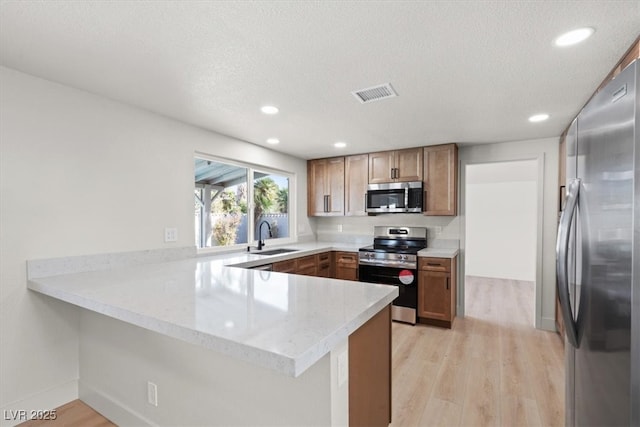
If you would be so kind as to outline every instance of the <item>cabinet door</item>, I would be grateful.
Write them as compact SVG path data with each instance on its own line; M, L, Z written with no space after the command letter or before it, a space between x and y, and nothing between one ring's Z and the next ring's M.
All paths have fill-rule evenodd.
M358 281L358 279L357 274L358 270L354 268L342 266L343 265L337 265L336 268L336 279L356 281Z
M457 146L453 144L424 147L424 189L425 193L424 200L424 215L440 215L444 216L457 214Z
M297 260L294 259L290 260L277 262L272 264L273 271L287 273L295 273L297 268L296 265L296 261Z
M367 154L350 156L345 158L345 216L366 216L366 194L369 176L368 178L369 157Z
M423 181L423 155L422 148L417 148L413 149L397 150L395 156L396 178L395 181L402 182L419 181Z
M339 216L344 214L344 157L337 158L310 160L307 164L307 194L308 216Z
M368 156L369 166L368 170L369 178L368 180L369 184L384 183L393 182L393 169L395 168L394 153L393 151L385 151L387 152L370 153Z
M302 257L296 259L296 274L314 276L317 274L317 261L314 255Z
M318 160L310 160L307 164L307 188L308 216L324 216L326 207L325 188L325 177L327 173L327 159L320 159Z
M418 306L418 316L424 318L451 321L451 278L450 273L445 272L427 271L419 271Z
M327 211L326 216L340 216L344 215L345 181L345 161L344 157L327 159L328 164L327 164L325 180L325 193L328 199L327 204Z
M332 256L331 252L327 252L316 255L318 268L317 269L317 277L324 277L329 278L333 277L332 260Z
M358 279L358 254L349 252L336 252L335 256L336 262L336 267L335 267L337 279L357 281Z

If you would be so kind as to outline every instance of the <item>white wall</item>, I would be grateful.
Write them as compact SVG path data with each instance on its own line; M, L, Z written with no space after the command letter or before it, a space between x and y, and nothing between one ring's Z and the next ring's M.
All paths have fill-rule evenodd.
M525 161L481 164L467 166L466 181L466 275L529 281L535 281L536 268L537 186L536 176L537 170L537 161Z
M313 426L329 426L333 417L339 420L347 419L348 383L337 389L337 377L332 381L332 371L336 370L337 356L331 351L297 378L285 376L272 370L239 360L92 312L84 310L81 315L81 340L80 349L81 369L80 398L100 412L106 414L118 425L141 425L146 424L166 426L248 425ZM147 380L157 385L158 407L147 404L146 388ZM332 413L332 401L335 393L337 402L333 405L339 414ZM340 350L346 351L346 340Z
M306 218L306 162L277 152L188 125L91 94L0 67L0 260L0 410L52 408L77 397L79 330L79 312L73 307L27 291L25 260L88 254L129 251L193 245L193 157L195 151L247 161L297 174L296 209L299 221L298 229L310 233L310 226ZM163 229L169 226L179 228L179 241L168 246L163 242Z
M459 154L461 177L462 182L466 181L466 165L495 162L501 162L519 160L536 160L538 164L538 183L536 196L538 229L536 255L536 299L535 324L537 328L555 331L555 243L557 231L557 223L558 195L557 191L558 177L558 156L559 138L547 138L535 140L465 146L459 149ZM466 216L466 190L464 184L460 189L460 200L459 213L461 217L460 222L462 227L461 240L461 263L463 270L466 263L466 232L465 228ZM464 287L459 290L459 297L464 298Z

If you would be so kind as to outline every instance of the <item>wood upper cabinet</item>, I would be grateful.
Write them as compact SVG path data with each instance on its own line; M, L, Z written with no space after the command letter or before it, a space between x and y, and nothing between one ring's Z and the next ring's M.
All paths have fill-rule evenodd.
M458 160L458 150L456 144L441 145L425 147L423 152L424 158L424 198L423 202L425 215L453 216L457 214L457 192Z
M451 327L454 318L456 314L456 283L457 257L452 259L440 258L419 258L418 299L418 316L420 321L424 323L429 323L441 326Z
M346 156L345 161L345 216L366 216L366 194L368 182L369 154L362 154L360 155Z
M309 160L307 164L308 180L307 178L308 210L308 216L339 216L344 215L344 200L345 194L344 190L345 178L345 158L343 157L325 159Z
M421 181L423 176L423 155L421 147L408 149L371 153L369 155L369 184L381 183L398 182Z

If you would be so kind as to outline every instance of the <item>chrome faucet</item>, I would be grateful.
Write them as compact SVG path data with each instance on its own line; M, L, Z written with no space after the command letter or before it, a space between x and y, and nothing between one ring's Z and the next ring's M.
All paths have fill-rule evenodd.
M262 250L262 247L266 245L262 239L262 227L265 223L266 224L268 228L269 237L271 238L272 237L272 233L270 225L266 220L263 220L259 225L259 236L257 250Z

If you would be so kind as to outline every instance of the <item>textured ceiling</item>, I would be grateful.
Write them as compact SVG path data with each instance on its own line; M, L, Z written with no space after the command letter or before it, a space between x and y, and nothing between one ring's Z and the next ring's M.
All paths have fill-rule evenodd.
M270 1L86 1L1 1L0 6L0 64L15 69L124 102L266 147L265 139L276 136L282 143L272 148L303 158L310 158L449 142L472 143L509 141L558 136L637 36L640 25L640 1L430 1L426 2ZM362 105L349 92L387 82L391 82L399 97ZM557 35L580 26L594 26L596 34L582 44L568 48L555 48L551 42ZM541 111L552 115L546 123L530 124L526 118ZM281 108L277 116L263 116L258 107L269 103ZM347 148L339 150L331 145L338 140L347 141Z

